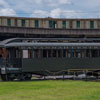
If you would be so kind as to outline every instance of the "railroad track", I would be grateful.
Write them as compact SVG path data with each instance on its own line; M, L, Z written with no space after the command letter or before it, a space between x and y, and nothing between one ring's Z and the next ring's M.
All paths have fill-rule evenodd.
M31 80L26 80L29 81L39 81L52 80L76 80L89 81L95 81L100 82L100 79L98 79L94 77L82 77L84 78L79 77L69 76L63 76L65 77L61 76L47 76L43 77L39 78L40 77L36 78L35 79L33 76ZM27 81L25 80L18 80L16 79L12 82L18 82ZM3 82L5 81L2 81L0 78L0 82Z

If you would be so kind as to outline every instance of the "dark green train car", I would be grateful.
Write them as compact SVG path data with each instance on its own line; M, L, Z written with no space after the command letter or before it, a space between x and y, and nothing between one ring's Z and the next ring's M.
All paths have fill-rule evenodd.
M43 75L59 74L60 75L65 73L69 71L69 70L73 70L90 71L88 70L95 71L99 71L100 69L100 43L80 43L56 42L51 42L37 41L33 39L10 39L3 41L0 45L0 52L2 52L0 55L0 72L2 80L11 80L15 79L26 80L30 80L32 76L32 74Z

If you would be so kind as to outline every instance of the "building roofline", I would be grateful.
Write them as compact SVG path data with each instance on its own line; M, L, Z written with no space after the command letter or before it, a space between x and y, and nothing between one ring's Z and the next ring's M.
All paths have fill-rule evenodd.
M44 20L100 20L100 18L56 18L48 17L40 18L36 17L38 18L34 17L22 17L10 16L0 16L0 18L11 18L18 19L16 18L21 19L25 19L29 20L33 19Z

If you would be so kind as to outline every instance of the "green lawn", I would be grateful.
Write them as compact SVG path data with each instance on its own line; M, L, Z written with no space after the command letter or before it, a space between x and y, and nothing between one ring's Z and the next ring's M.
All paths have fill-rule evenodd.
M100 100L100 83L98 82L93 82L77 81L61 81L63 80L58 81L52 80L54 81L49 80L51 81L40 81L24 82L0 82L0 100Z

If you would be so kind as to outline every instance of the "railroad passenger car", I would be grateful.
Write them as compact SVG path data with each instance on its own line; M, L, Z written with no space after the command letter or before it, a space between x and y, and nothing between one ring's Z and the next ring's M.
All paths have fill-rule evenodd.
M78 38L74 43L72 40L69 40L73 42L69 42L68 39L47 39L49 38L44 39L22 38L12 38L14 39L9 39L5 40L0 43L0 71L1 79L5 81L8 80L12 80L16 79L23 80L31 80L32 74L43 75L53 75L51 74L57 75L55 74L59 75L68 74L69 71L74 71L72 72L81 71L87 73L90 71L93 73L98 72L100 71L100 43L94 42L89 42L93 40L93 39L82 40L78 40L81 42L77 42Z

